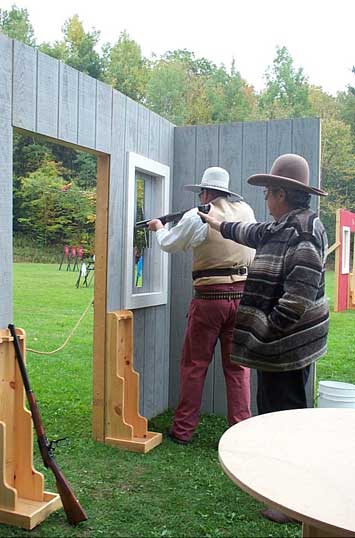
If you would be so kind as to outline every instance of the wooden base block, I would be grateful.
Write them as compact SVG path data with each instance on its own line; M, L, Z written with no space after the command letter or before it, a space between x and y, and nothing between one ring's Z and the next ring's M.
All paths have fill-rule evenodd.
M112 446L117 446L125 449L131 451L143 453L147 453L152 449L162 443L162 434L157 432L150 432L148 431L145 437L133 437L130 439L124 439L105 437L105 443Z
M12 510L0 508L0 523L11 525L23 528L27 530L31 530L48 517L53 512L62 507L62 504L59 495L47 492L44 492L44 501L35 501L21 498L17 498L16 503L16 510Z

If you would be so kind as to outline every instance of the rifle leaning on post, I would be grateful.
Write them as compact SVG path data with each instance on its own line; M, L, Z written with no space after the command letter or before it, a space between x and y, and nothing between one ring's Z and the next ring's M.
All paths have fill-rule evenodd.
M51 469L55 477L57 489L59 494L69 523L75 525L88 519L86 514L81 506L69 484L57 464L53 452L56 441L49 442L46 436L39 409L33 392L31 388L29 380L15 328L14 324L9 324L8 327L13 338L15 352L31 413L37 437L39 447L43 462L46 468Z
M182 211L165 215L164 216L156 217L155 218L161 221L163 225L170 222L174 222L175 223L179 221L186 212L190 211L191 207L190 209L186 209ZM146 228L151 220L155 219L153 218L145 220L139 221L134 224L136 229L142 228ZM198 208L199 211L207 214L210 209L210 204L205 204L203 205L199 205Z

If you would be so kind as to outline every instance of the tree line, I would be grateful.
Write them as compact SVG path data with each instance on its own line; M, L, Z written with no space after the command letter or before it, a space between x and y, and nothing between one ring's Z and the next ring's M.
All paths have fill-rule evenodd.
M62 39L51 43L38 43L27 10L13 5L11 10L0 9L0 29L3 33L38 49L95 78L109 84L121 92L146 106L177 125L189 125L306 117L318 117L322 118L321 163L322 188L329 192L329 196L321 201L321 215L328 232L330 243L334 241L335 213L339 206L355 211L355 67L352 68L354 84L332 97L320 87L312 85L302 67L297 67L286 47L276 47L274 62L265 71L265 88L259 93L242 76L234 60L228 68L223 64L217 65L206 58L197 58L192 51L182 50L167 51L164 55L147 58L142 54L140 45L124 31L119 34L116 43L106 43L99 49L100 32L94 29L86 31L78 15L68 18L62 29ZM44 245L68 243L85 243L92 246L95 221L96 160L93 156L56 145L40 142L34 138L15 134L14 149L14 233L36 238L37 243Z

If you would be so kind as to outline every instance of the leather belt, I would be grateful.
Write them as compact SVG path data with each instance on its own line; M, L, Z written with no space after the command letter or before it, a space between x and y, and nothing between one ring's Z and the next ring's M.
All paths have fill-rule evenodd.
M192 279L195 280L199 278L205 277L222 276L229 276L234 275L247 276L248 272L248 267L244 266L233 268L219 268L202 270L192 271Z
M232 300L241 299L243 295L243 292L231 291L230 292L226 291L216 292L218 291L208 292L202 292L200 291L196 288L194 288L194 298L198 299L215 300Z

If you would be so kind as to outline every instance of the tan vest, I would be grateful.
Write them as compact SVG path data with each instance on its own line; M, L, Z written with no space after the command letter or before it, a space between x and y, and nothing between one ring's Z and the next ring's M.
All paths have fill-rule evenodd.
M255 250L237 243L231 240L224 239L220 233L208 226L208 235L205 241L200 245L193 249L193 271L217 268L229 268L245 266L249 266L254 258ZM211 202L211 208L209 214L221 220L228 221L234 221L251 222L250 207L244 202L230 202L226 197L219 197ZM193 285L231 284L229 283L246 280L246 276L234 275L229 276L212 276L195 279Z

